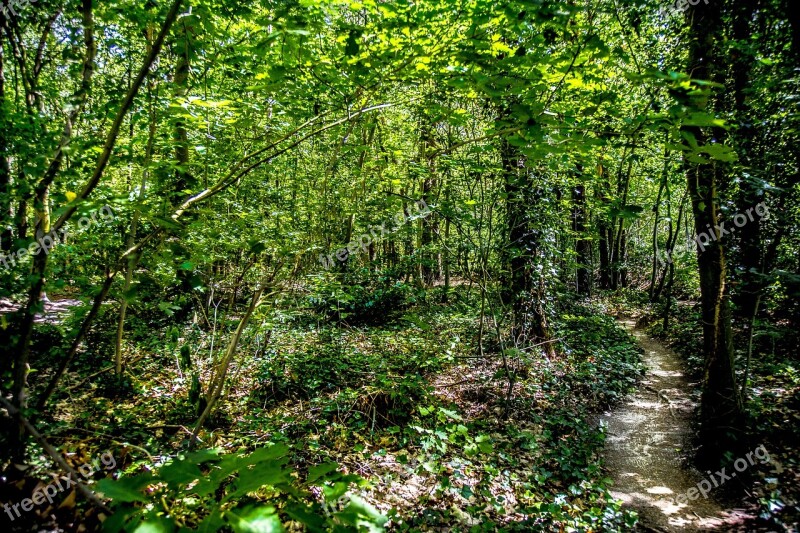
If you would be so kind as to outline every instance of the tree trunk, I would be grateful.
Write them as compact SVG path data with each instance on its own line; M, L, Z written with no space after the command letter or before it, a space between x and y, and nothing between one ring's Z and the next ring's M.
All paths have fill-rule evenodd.
M177 115L174 122L173 139L176 166L175 181L176 198L182 199L187 196L185 190L190 189L193 185L189 171L189 146L187 128L185 120L181 115L184 111L179 105L176 109ZM185 98L188 93L188 84L190 71L189 50L189 32L185 26L187 18L183 17L182 35L177 41L175 47L177 59L173 81L173 95L176 100Z
M13 237L11 226L11 221L13 214L11 208L11 171L9 163L9 144L7 136L9 131L8 126L9 121L5 113L5 106L0 106L0 251L7 252L11 250ZM0 102L5 102L4 48L0 45ZM0 26L1 31L5 21Z
M601 289L611 289L611 260L609 243L612 241L611 236L611 225L605 214L601 214L597 219L598 242L599 258L599 285ZM609 199L607 193L608 187L608 183L604 175L604 169L601 164L598 167L600 185L594 194L603 206L609 204Z
M700 434L701 442L700 459L707 464L719 461L723 452L736 448L742 437L743 409L734 374L734 356L729 302L726 287L726 265L721 232L716 229L719 219L718 177L723 174L718 163L696 164L686 159L685 163L688 188L694 216L698 246L697 252L701 294L705 366L700 411L701 423ZM719 81L719 71L714 68L725 63L717 49L722 44L720 7L701 4L689 11L692 38L689 47L690 70L693 79ZM714 108L708 101L708 95L693 96L695 108L701 112L713 112ZM709 140L699 127L683 127L684 134L693 135L700 146ZM714 137L719 140L724 137L722 131L714 131Z
M591 241L585 238L587 214L586 211L586 198L585 187L582 183L573 187L572 193L573 209L573 225L572 229L575 234L575 248L577 264L576 275L576 292L580 295L589 296L591 291L591 287L589 266L591 259Z
M500 151L504 177L507 208L507 236L504 257L506 276L503 300L511 303L514 317L514 339L521 339L523 344L537 344L547 341L550 336L543 306L544 290L543 269L536 269L535 261L541 261L541 231L535 228L529 219L528 212L529 206L538 204L536 196L542 196L542 191L533 192L528 171L524 167L522 156L516 148L503 138L501 142ZM552 355L552 345L548 343L544 345L548 355Z
M739 163L747 174L757 174L751 163L751 155L753 143L760 133L753 118L752 110L747 100L747 90L750 83L751 68L755 61L747 46L739 47L733 61L732 88L736 128L731 135L735 142ZM751 322L760 294L763 289L759 274L763 270L762 251L762 227L760 217L755 217L736 232L740 245L739 266L738 270L742 277L739 291L736 295L737 315ZM757 7L754 0L739 0L733 4L733 37L736 41L745 43L750 40L753 14ZM760 183L756 183L752 177L745 176L740 181L739 212L743 212L764 200L763 188ZM736 171L736 178L743 173Z

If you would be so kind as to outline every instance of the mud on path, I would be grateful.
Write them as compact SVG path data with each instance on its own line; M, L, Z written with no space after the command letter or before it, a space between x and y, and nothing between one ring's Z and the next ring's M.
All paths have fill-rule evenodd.
M741 529L746 514L741 510L725 510L709 493L709 498L700 497L685 504L675 504L675 498L697 485L706 475L686 465L684 451L691 436L692 413L696 405L690 394L695 387L684 374L679 356L673 351L636 328L634 319L619 321L633 335L644 350L643 361L646 366L646 374L637 391L621 405L600 418L608 425L605 455L606 464L615 482L610 493L616 498L622 500L625 507L636 511L640 518L640 531L680 532L705 531L729 531Z

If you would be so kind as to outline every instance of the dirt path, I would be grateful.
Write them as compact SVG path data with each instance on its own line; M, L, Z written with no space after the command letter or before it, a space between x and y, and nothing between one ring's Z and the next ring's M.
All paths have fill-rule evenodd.
M613 496L623 501L625 506L639 512L641 531L682 532L718 530L726 531L735 530L745 516L741 512L724 510L714 499L700 497L685 504L676 504L674 498L695 487L706 475L685 465L683 451L690 434L691 418L695 403L690 396L693 386L684 375L679 355L636 328L634 320L625 320L620 323L634 335L644 351L643 360L648 370L638 390L619 407L600 418L609 425L605 459L614 479Z
M63 315L72 308L83 304L80 300L70 299L51 300L45 300L44 307L44 314L36 314L35 322L40 323L46 322L54 324L60 321ZM16 311L20 308L22 304L13 302L5 298L0 298L0 314L8 314Z

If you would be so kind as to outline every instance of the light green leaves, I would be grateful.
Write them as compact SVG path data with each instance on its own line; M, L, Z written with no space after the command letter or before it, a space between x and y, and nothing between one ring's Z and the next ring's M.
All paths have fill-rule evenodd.
M241 511L229 511L225 513L228 518L228 522L233 529L235 533L281 533L284 529L274 507L269 506L267 507L248 507Z

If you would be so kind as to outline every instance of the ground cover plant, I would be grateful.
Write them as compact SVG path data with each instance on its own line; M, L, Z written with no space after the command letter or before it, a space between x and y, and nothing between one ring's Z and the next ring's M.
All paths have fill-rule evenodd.
M472 531L785 530L797 528L798 329L800 285L800 161L797 157L800 22L789 0L712 0L703 2L528 0L256 0L2 0L0 7L0 520L12 531ZM761 445L771 456L711 495L688 492Z

